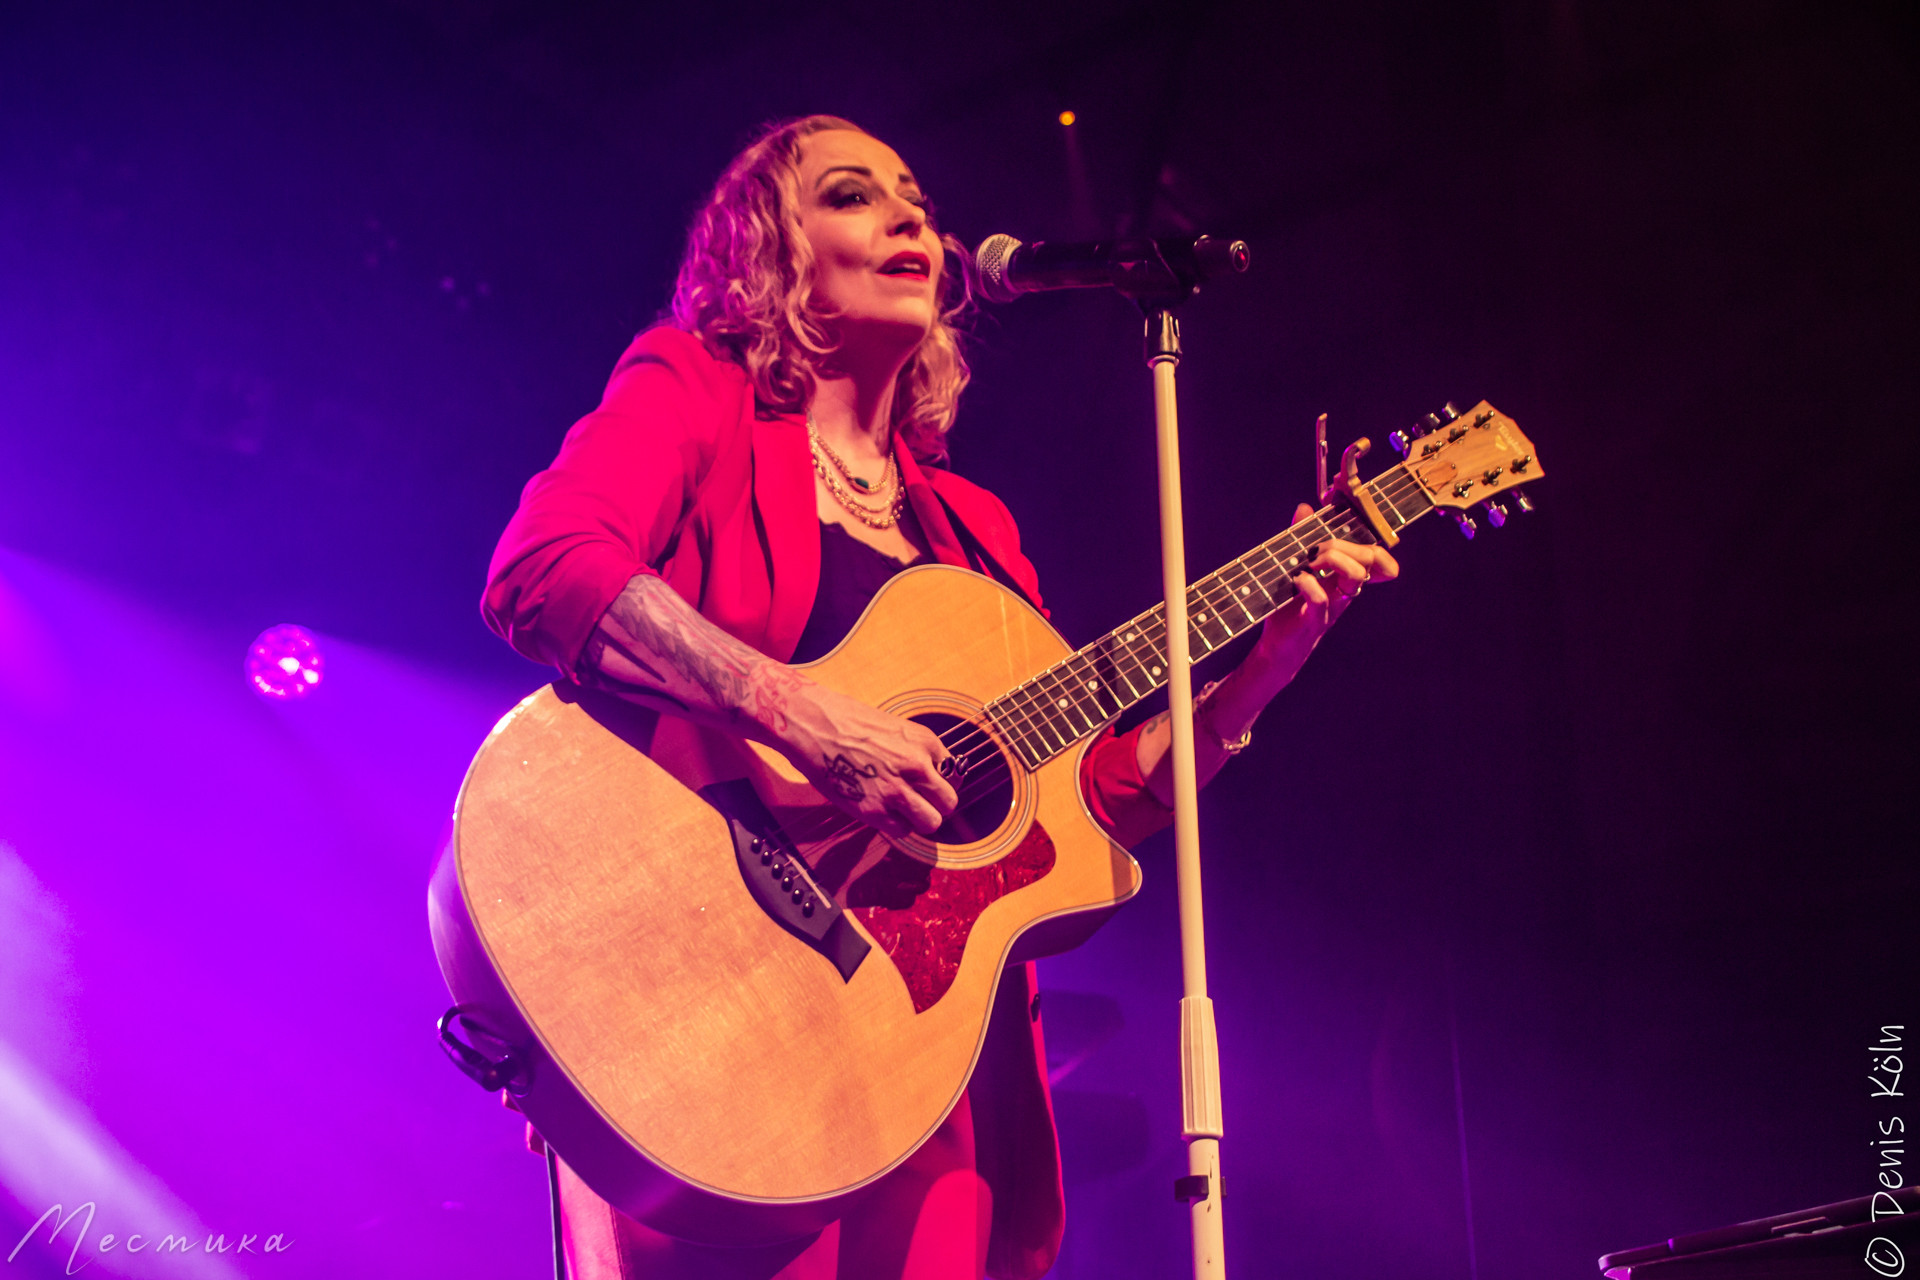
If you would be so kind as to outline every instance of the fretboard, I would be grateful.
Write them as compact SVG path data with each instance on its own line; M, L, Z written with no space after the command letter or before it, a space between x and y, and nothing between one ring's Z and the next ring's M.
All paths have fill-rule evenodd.
M1029 769L1037 768L1168 682L1164 601L989 704L986 710L1005 741L1011 743ZM1364 520L1352 511L1327 506L1189 587L1187 599L1191 660L1198 661L1264 620L1297 594L1293 579L1323 544L1335 539L1359 542L1374 540ZM1430 500L1402 463L1363 486L1389 525L1396 531L1433 508Z

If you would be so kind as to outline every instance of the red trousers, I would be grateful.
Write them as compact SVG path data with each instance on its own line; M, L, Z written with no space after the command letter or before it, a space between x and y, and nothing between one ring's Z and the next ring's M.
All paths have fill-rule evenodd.
M991 1188L976 1170L973 1121L969 1099L964 1095L945 1123L912 1157L861 1195L847 1214L814 1237L765 1248L738 1250L695 1245L660 1234L617 1211L587 1188L563 1162L560 1166L562 1216L569 1275L575 1280L981 1280L985 1273L993 1209Z

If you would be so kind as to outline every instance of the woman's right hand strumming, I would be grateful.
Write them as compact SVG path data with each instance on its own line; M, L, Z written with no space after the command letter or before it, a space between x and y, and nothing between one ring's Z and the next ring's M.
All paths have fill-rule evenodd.
M782 669L798 683L787 704L785 741L763 740L779 749L802 770L817 789L851 815L891 836L931 835L958 804L956 792L939 770L950 754L937 736L924 726L877 709L805 679L789 668Z
M656 575L636 575L603 615L585 650L580 670L582 681L623 697L757 740L782 752L820 793L849 815L890 836L930 835L957 806L956 792L939 770L950 754L932 731L815 683L797 671L758 652L710 623Z

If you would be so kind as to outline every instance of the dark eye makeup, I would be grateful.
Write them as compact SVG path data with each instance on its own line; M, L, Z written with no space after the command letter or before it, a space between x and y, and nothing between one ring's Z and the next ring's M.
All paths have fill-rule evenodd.
M857 180L850 180L832 186L825 195L825 202L833 209L847 208L862 203L871 203L875 195L868 185ZM921 209L931 221L934 215L933 202L918 191L901 196L907 202Z

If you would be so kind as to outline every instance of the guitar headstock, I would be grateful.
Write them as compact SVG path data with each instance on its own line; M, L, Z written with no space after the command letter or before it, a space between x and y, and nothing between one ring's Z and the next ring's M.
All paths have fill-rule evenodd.
M1501 498L1511 492L1514 505L1521 512L1531 511L1531 504L1519 488L1545 474L1531 443L1513 420L1483 401L1463 413L1454 413L1451 404L1439 414L1430 414L1409 432L1396 432L1389 438L1393 448L1406 456L1405 470L1416 480L1436 507L1451 510L1466 536L1472 537L1474 526L1466 511L1477 504L1485 503L1488 521L1497 528L1506 521L1507 509Z

